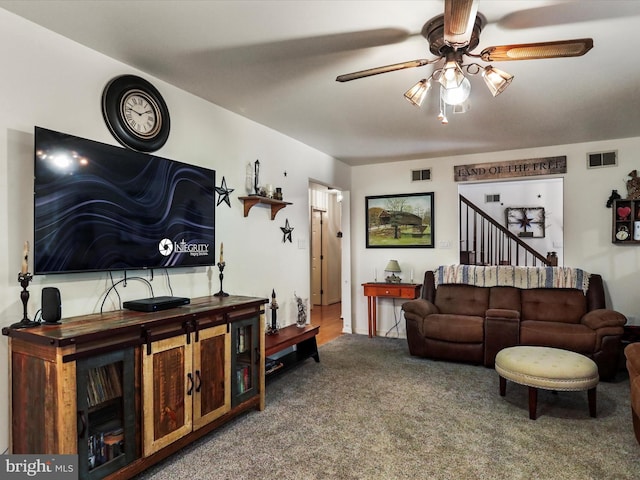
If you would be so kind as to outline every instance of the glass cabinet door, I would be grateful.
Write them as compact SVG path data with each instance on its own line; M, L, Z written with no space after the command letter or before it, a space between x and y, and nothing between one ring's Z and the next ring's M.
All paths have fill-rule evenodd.
M76 365L77 387L77 421L79 465L79 478L93 480L102 478L130 463L135 457L135 417L134 394L134 348L129 348L77 361Z
M232 346L233 350L232 355L232 407L233 407L259 394L259 379L258 375L260 347L259 342L259 317L253 316L243 320L238 320L231 323L232 339Z

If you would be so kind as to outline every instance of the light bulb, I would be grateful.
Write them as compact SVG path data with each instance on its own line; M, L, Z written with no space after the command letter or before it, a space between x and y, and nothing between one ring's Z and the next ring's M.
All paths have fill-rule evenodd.
M444 102L450 105L458 105L462 103L467 100L470 94L471 87L469 80L465 77L461 83L459 87L453 88L447 88L441 87L441 95Z

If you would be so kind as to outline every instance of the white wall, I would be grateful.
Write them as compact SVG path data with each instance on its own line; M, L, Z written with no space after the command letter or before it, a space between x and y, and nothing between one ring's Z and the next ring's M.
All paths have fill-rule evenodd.
M367 334L367 307L361 284L373 280L373 269L381 271L389 259L394 258L398 260L404 273L414 269L415 281L421 283L424 272L440 265L458 263L458 183L453 181L453 167L457 165L567 155L567 174L563 175L564 191L564 265L580 268L603 276L609 307L620 311L633 319L640 317L640 305L637 300L637 280L640 268L640 246L614 246L611 241L611 210L605 206L613 188L624 197L626 193L625 182L630 171L639 167L637 153L640 148L640 137L634 138L464 156L410 161L401 163L372 165L353 168L351 192L352 236L352 265L353 331L362 334ZM435 249L366 249L364 196L424 192L435 192ZM378 332L383 334L391 328L398 317L402 301L387 299L379 299L378 304ZM617 149L619 156L618 167L586 169L586 152L605 151ZM411 182L410 170L432 168L432 180L428 182ZM400 336L405 336L404 321L400 325ZM398 335L394 329L390 336Z
M36 125L106 143L117 145L104 123L100 108L101 93L106 83L115 76L128 73L139 75L151 81L162 93L170 109L172 128L168 143L156 153L161 156L216 169L218 186L224 175L229 188L234 188L229 209L224 202L217 208L216 231L217 243L224 242L224 290L233 294L268 297L274 287L280 304L279 321L283 325L295 322L294 290L303 298L309 298L308 185L310 177L344 190L349 187L350 168L320 152L133 69L0 9L0 57L3 61L0 84L0 259L0 327L7 326L23 318L17 280L24 240L32 240L33 212L33 130ZM106 274L36 276L30 287L29 316L34 319L43 286L56 286L61 290L64 317L97 312L108 282ZM245 166L257 159L261 162L260 183L283 187L284 200L294 203L279 212L273 222L266 207L254 206L245 219L239 196L245 195ZM171 272L173 294L191 297L208 295L219 291L218 273L202 267ZM8 394L0 395L0 452L8 447L9 417ZM0 391L8 392L8 341L4 336L0 338ZM123 300L150 296L141 282L130 282L128 287L119 289ZM294 229L292 243L283 243L281 229L287 218ZM167 295L166 282L159 274L154 281L156 295ZM106 309L119 308L115 303L107 302Z

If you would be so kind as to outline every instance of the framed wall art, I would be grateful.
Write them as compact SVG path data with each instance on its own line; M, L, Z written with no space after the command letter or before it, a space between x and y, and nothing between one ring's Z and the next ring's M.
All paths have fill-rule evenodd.
M520 237L541 238L545 238L545 209L542 207L510 207L505 209L506 225L509 231Z
M366 217L366 248L434 248L434 192L422 193L370 196L365 197Z

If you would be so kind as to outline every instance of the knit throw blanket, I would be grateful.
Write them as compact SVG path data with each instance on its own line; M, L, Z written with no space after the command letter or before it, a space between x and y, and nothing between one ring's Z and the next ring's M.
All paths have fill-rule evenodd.
M504 286L510 286L524 289L541 288L565 288L580 289L586 294L589 284L589 278L590 274L580 269L565 267L530 267L508 266L445 265L440 267L434 272L436 288L438 284L464 284L483 287Z

